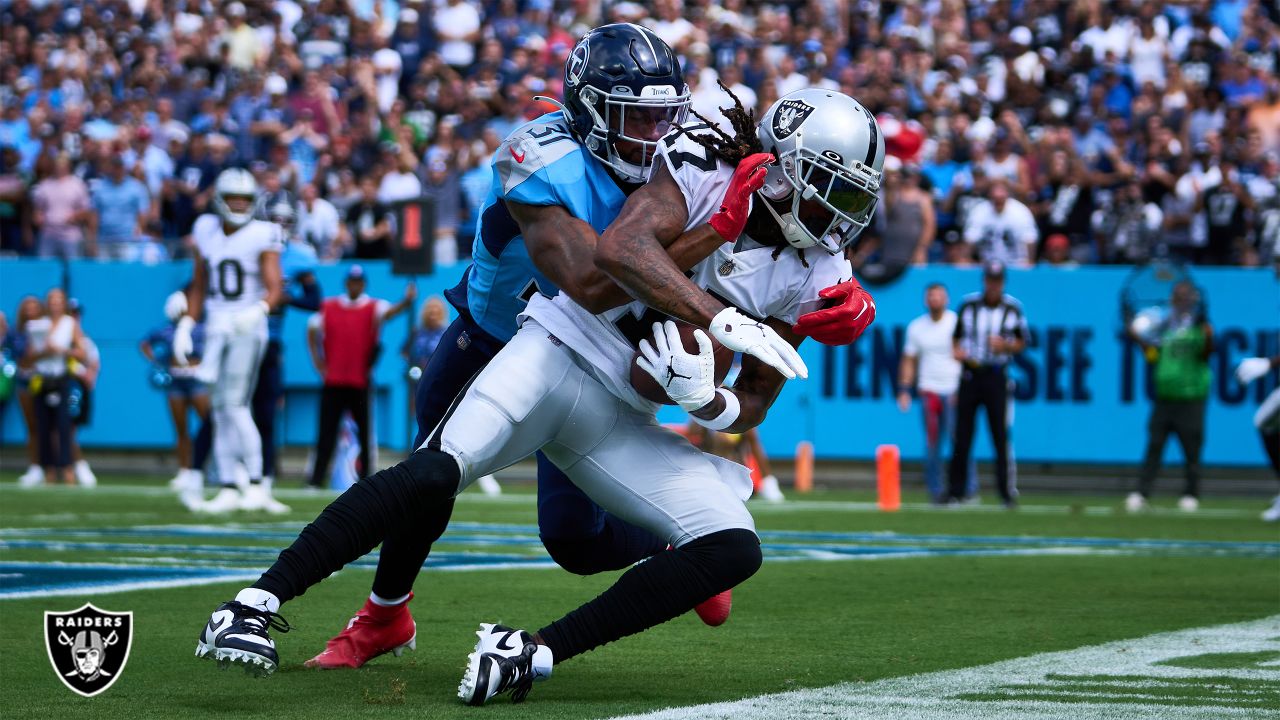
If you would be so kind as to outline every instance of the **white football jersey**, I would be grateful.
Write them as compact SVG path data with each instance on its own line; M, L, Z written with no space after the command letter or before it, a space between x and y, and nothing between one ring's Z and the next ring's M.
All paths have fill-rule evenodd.
M852 278L852 268L844 256L834 256L817 247L802 254L788 245L774 258L777 247L765 246L744 236L735 245L723 245L693 268L690 279L722 302L756 319L774 318L789 325L821 304L819 291ZM522 317L531 317L587 361L594 376L621 399L640 410L653 413L659 406L639 396L630 383L630 365L639 340L652 337L652 324L667 317L637 302L594 316L562 293L554 297L534 296ZM660 153L683 195L689 211L686 230L702 225L718 210L735 168L709 156L707 149L677 130L660 143Z
M195 244L206 266L207 285L205 310L209 324L215 325L233 316L237 312L265 298L266 292L261 273L260 258L263 252L281 252L283 245L282 233L279 225L255 219L228 235L224 233L221 218L214 214L205 214L196 219L192 232Z

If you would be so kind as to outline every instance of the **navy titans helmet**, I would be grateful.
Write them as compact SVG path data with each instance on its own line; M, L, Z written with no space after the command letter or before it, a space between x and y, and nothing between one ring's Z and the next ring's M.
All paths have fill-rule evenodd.
M635 24L617 23L595 28L582 37L573 49L565 65L564 92L564 110L573 133L595 157L610 167L624 181L638 183L646 181L660 138L675 125L682 122L689 106L690 96L678 58L668 45L652 31Z

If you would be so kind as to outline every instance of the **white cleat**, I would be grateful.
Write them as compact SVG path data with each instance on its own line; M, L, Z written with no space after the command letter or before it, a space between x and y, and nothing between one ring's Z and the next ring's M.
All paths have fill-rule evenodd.
M88 488L93 488L97 486L98 480L86 460L81 459L74 464L74 474L79 485Z
M1128 513L1137 513L1145 510L1148 506L1146 498L1138 492L1132 492L1126 497L1125 504L1125 508Z
M534 681L544 680L552 674L553 658L549 647L536 644L527 632L499 625L486 623L481 625L477 634L478 640L473 651L468 657L468 662L458 690L458 697L468 705L479 706L500 693L511 691L513 703L522 702L527 696Z
M780 503L785 501L785 497L780 489L777 478L773 475L769 475L762 478L761 486L758 494L760 498L767 502L774 503Z
M204 503L203 486L203 474L199 471L191 469L181 469L176 480L181 481L174 487L181 503L189 510L195 511Z
M491 497L499 496L503 493L501 487L495 477L490 474L481 477L475 482L484 495Z
M287 633L292 627L278 614L263 607L251 606L234 600L222 604L214 612L201 631L195 653L196 657L216 660L219 668L225 670L235 664L241 664L247 674L257 677L270 676L278 668L278 657L274 642L268 633L271 628Z
M214 497L207 501L200 503L193 509L197 512L211 514L226 514L241 508L241 492L235 488L223 486Z
M251 512L262 511L275 515L289 514L290 508L274 498L265 483L249 484L241 494L238 509Z
M1195 496L1189 495L1183 495L1178 502L1178 506L1181 511L1189 513L1196 512L1199 508L1199 501Z
M1280 495L1277 495L1271 507L1264 511L1261 516L1262 520L1269 522L1275 522L1280 521Z
M37 465L30 465L26 471L18 478L18 483L21 487L28 488L36 487L42 485L45 481L45 475L43 469Z

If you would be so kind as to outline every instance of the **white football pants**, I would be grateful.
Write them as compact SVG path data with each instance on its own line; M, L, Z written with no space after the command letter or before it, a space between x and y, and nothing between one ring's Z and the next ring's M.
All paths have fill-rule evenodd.
M746 467L700 451L680 435L660 426L652 415L642 413L615 397L584 368L586 362L534 321L529 319L509 344L476 376L423 446L444 451L456 459L463 474L459 492L479 477L501 470L541 449L592 500L616 516L653 532L675 546L720 530L754 528L753 519L743 503L752 486Z
M200 367L200 376L212 384L211 395L214 429L213 452L219 476L224 485L237 477L236 463L242 463L250 479L261 479L263 474L261 438L252 416L251 403L266 342L265 321L259 332L236 333L228 329L210 327L206 337L205 350Z

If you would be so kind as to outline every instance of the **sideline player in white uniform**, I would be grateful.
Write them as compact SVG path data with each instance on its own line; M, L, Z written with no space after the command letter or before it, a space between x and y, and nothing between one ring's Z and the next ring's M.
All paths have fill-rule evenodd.
M282 236L279 225L254 219L259 197L257 183L249 170L233 168L223 171L216 180L213 202L216 213L199 216L192 229L196 247L189 314L180 318L174 340L174 353L181 361L191 350L191 331L203 308L205 317L206 340L198 376L212 384L212 411L214 426L214 455L222 487L212 499L196 504L192 509L215 514L237 510L264 510L278 515L289 509L274 499L263 481L261 438L252 418L251 402L267 337L267 315L284 300L280 259ZM247 472L248 482L242 489L235 480Z
M852 98L824 91L800 91L776 103L761 124L761 141L781 159L769 201L758 201L746 224L752 237L720 249L695 267L690 281L672 263L680 282L712 303L691 303L685 287L645 288L644 293L673 299L668 306L686 311L724 345L752 349L734 389L715 388L714 361L706 332L696 333L701 351L693 355L671 339L676 327L650 322L651 313L638 303L594 316L563 294L551 300L535 296L514 339L482 371L419 450L403 462L366 478L325 509L259 582L213 612L208 628L230 626L235 632L203 631L197 653L275 668L276 653L267 629L288 627L278 615L280 598L263 586L288 588L290 598L375 547L382 529L456 495L482 475L507 466L541 448L596 503L668 540L674 548L633 567L599 597L533 634L485 624L458 693L469 704L481 704L504 690L522 701L534 680L549 676L552 664L671 619L753 575L762 559L753 521L743 502L751 487L746 468L704 453L656 423L653 404L638 395L627 380L637 342L645 356L646 368L677 402L708 428L738 431L758 424L784 383L784 373L803 376L807 372L793 349L801 339L789 329L800 313L820 300L822 290L853 274L841 251L868 223L875 205L885 147L873 117ZM600 241L661 244L714 213L735 168L683 133L660 147L664 160L650 184L635 193Z

